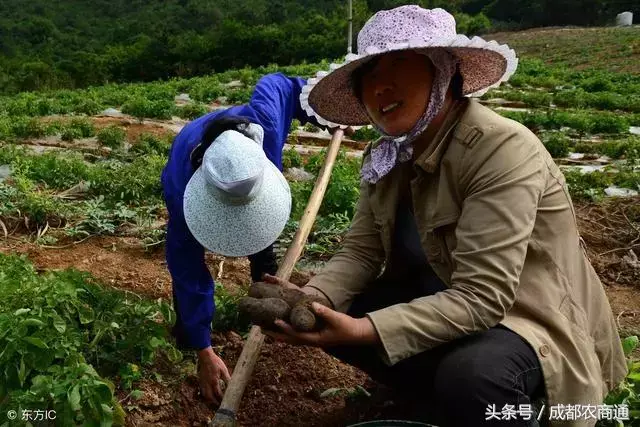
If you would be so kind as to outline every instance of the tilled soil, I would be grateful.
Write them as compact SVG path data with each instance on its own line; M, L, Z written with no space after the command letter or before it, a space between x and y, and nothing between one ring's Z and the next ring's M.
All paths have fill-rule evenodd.
M238 416L239 426L343 426L366 419L407 415L398 404L393 402L393 396L377 389L364 373L339 361L316 348L300 347L274 342L267 338L251 380L246 388ZM640 232L635 225L640 214L636 209L640 204L637 199L613 201L598 205L580 204L576 206L579 224L590 257L603 282L622 334L640 334L640 266L634 263L630 251L640 255ZM106 284L152 298L171 299L171 283L162 250L146 253L136 239L120 237L95 237L78 244L55 249L46 248L20 241L15 237L0 240L0 251L26 254L40 270L62 269L70 267L89 272ZM162 375L162 382L146 379L137 386L144 392L143 399L133 402L122 391L119 396L128 412L127 425L134 426L156 425L177 426L205 425L215 414L215 410L199 397L195 363L183 364L179 367L166 363L158 363L156 371ZM243 290L250 283L249 264L245 258L229 259L207 254L206 261L214 278L232 292ZM213 343L216 351L232 370L242 349L243 341L239 335L231 332L224 334L214 334ZM344 394L320 399L319 394L331 388L353 389L358 385L377 391L369 398L351 399ZM309 277L297 271L291 280L302 285ZM193 355L185 354L193 362Z
M339 396L320 399L318 395L330 388L352 388L366 383L368 377L356 369L344 364L316 348L298 347L275 342L267 338L251 380L247 387L238 416L238 425L256 426L342 425L346 415L345 398ZM113 237L95 237L79 244L57 249L49 249L14 240L0 241L0 252L26 254L40 271L73 268L89 272L106 284L151 298L171 299L171 283L162 251L147 253L136 245L136 239ZM117 396L127 411L127 426L155 425L176 426L205 425L215 414L214 409L200 398L195 363L186 364L186 373L167 363L159 363L156 368L164 381L144 380L136 387L145 393L140 401L132 401L124 391ZM219 279L230 292L238 292L250 282L249 265L246 259L225 259L207 254L206 261L214 278L218 279L219 267L222 260L222 274ZM242 350L243 340L238 334L231 332L224 334L214 334L212 345L232 371ZM291 280L302 285L309 277L296 271ZM187 359L195 362L192 355L186 354ZM360 414L355 413L350 416L357 418Z

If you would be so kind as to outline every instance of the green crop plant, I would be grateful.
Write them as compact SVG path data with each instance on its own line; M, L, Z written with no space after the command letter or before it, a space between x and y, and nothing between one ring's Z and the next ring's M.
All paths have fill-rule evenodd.
M562 107L581 108L586 107L588 103L587 99L589 94L582 89L573 89L571 90L564 90L556 93L553 97L553 101L558 107Z
M113 201L122 201L139 205L151 203L162 198L162 191L159 177L166 163L166 157L151 154L143 157L136 158L133 162L124 164L117 161L106 162L92 169L90 175L90 194L95 196L104 195L106 199Z
M606 92L615 90L615 84L609 79L608 79L603 75L592 77L584 80L578 85L588 92Z
M311 123L307 123L304 127L304 131L314 133L319 131L320 129L316 126Z
M571 169L563 171L571 196L574 200L599 201L604 197L604 190L609 186L613 185L625 188L640 189L640 173L636 172L632 170L634 162L627 166L621 166L616 174L609 171L597 171L589 173L583 173L577 170Z
M360 175L359 176L361 160L347 157L344 149L341 149L336 159L329 183L319 211L319 215L327 215L331 213L343 213L352 218L355 211L355 206L359 197ZM296 212L299 213L303 211L314 183L311 180L303 183L291 183L303 188L296 189L298 198L294 197L294 201L296 208ZM317 176L326 156L326 148L309 157L307 165L305 167L309 172Z
M301 156L298 151L293 148L283 150L282 160L283 168L286 169L297 167L301 167L303 164L303 160Z
M82 137L82 130L78 128L69 126L65 126L61 131L60 138L64 141L69 142L73 142L74 140L81 139Z
M298 129L301 125L300 121L296 119L293 119L290 126L289 131L290 133L293 132L297 131Z
M89 98L81 97L77 97L70 103L69 107L69 111L78 114L84 114L88 116L92 116L98 114L104 107L97 101L93 99Z
M150 133L142 133L134 143L131 149L132 152L136 154L152 154L166 156L170 148L171 143L175 136L171 134L161 137L156 136Z
M212 322L212 329L216 331L224 331L233 330L243 334L249 331L250 325L249 318L238 310L238 305L241 298L247 294L244 292L234 294L229 291L218 281L215 287L214 298L216 310L216 315Z
M44 191L38 191L32 181L22 177L13 178L12 186L5 183L0 183L0 217L7 228L12 228L21 225L29 231L43 230L47 225L56 226L64 225L73 212L73 208L54 197L51 193Z
M123 203L119 202L114 206L110 206L104 202L104 197L101 196L97 198L81 202L77 209L83 214L83 218L65 229L66 234L72 237L86 237L92 235L111 235L115 234L118 227L123 224L134 219L137 215L136 211L129 208Z
M187 120L193 120L208 113L209 109L204 104L200 103L190 103L177 108L177 115L181 118Z
M608 112L590 111L577 111L573 112L557 110L549 110L545 112L533 111L525 112L499 111L500 114L506 117L517 121L529 128L535 131L542 128L547 130L560 129L563 127L568 127L583 135L593 133L612 134L627 133L631 122L630 116L621 115Z
M153 83L149 85L140 84L134 86L134 94L138 95L152 102L157 101L173 102L175 94L175 90L169 85L161 83Z
M122 107L122 113L127 114L142 120L146 118L153 118L163 120L171 119L176 107L173 100L150 100L141 96L137 96L126 102Z
M17 117L13 117L9 119L10 132L9 136L22 139L35 138L39 138L45 136L46 132L46 127L38 119L25 116L19 116Z
M194 83L189 91L190 97L197 101L207 103L211 102L215 100L224 94L224 89L217 80L206 80L200 79L195 83Z
M627 132L629 128L629 123L625 117L620 116L613 114L601 114L593 119L593 123L592 132L596 133L613 134Z
M251 99L253 88L238 88L228 92L227 99L228 103L234 105L238 105L246 103Z
M4 116L0 116L0 142L2 141L6 141L13 137L13 134L12 123L9 117Z
M147 205L161 199L161 190L159 177L166 162L166 155L151 154L134 158L132 162L122 162L116 159L106 160L92 164L84 162L80 155L60 154L49 153L41 155L29 154L23 150L10 149L6 147L0 147L0 159L7 158L9 163L14 169L14 176L22 177L55 190L66 190L82 181L88 182L89 186L88 195L97 197L104 196L106 201L113 202L123 201L138 205Z
M355 131L351 138L358 141L366 141L368 142L377 140L381 135L375 128L366 126Z
M126 131L120 127L116 125L110 125L98 131L97 138L99 143L104 146L114 149L118 149L122 147L126 139Z
M310 234L305 249L305 257L323 260L327 260L339 250L342 244L343 239L349 228L351 223L351 217L344 213L331 213L326 216L318 217Z
M91 166L84 162L81 155L75 153L71 154L62 155L51 153L47 153L40 155L32 155L23 150L13 150L8 147L1 147L0 153L4 152L6 156L11 155L15 156L10 162L14 169L14 175L18 176L22 176L37 183L46 185L48 188L62 190L68 189L82 180L88 180ZM0 158L5 156L0 155Z
M87 138L95 136L95 128L93 124L89 119L83 118L74 118L70 120L69 126L79 130L80 138Z
M630 137L625 139L604 141L596 144L592 143L577 143L574 148L574 151L580 153L591 154L595 153L615 159L623 159L629 157L637 157L636 153L640 152L640 137Z
M632 357L632 352L638 347L639 343L638 336L633 335L623 339L622 343L623 349L627 362L628 373L622 383L606 396L603 404L610 405L625 405L628 410L628 420L622 424L622 421L602 419L598 420L597 427L617 427L622 426L636 427L640 426L640 361Z
M543 139L543 142L545 147L554 159L566 157L569 152L569 140L566 136L561 133L554 133L547 137Z
M527 92L522 94L519 100L530 106L534 108L543 107L549 107L553 99L551 94L546 92L538 91L533 92Z
M171 306L160 300L156 302L147 301L130 293L104 288L89 275L72 270L38 274L33 266L24 258L13 255L0 255L0 297L3 301L0 310L0 363L3 367L0 377L0 411L5 414L9 409L54 410L61 426L123 424L125 415L115 395L115 379L125 361L147 370L160 354L175 364L182 359L182 355L171 343L168 327L175 319ZM141 377L125 378L125 386L130 386Z

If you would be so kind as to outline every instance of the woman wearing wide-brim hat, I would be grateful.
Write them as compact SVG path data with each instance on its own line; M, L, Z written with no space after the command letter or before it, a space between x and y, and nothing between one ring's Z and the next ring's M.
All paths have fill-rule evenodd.
M616 324L603 287L584 251L564 177L538 138L521 124L501 116L472 99L507 80L517 68L517 58L509 46L456 34L454 18L442 9L425 10L417 6L404 6L375 14L358 34L358 54L348 56L346 62L310 80L301 95L302 106L322 124L348 126L373 125L384 135L364 152L360 198L356 213L342 248L302 290L325 296L335 310L319 307L317 313L326 319L327 327L317 333L295 333L288 325L278 321L283 333L267 333L285 341L324 347L330 353L361 368L376 378L412 395L439 426L536 425L536 402L543 398L548 404L540 419L572 426L592 426L605 396L624 378L627 369ZM593 411L574 411L557 405L592 405Z

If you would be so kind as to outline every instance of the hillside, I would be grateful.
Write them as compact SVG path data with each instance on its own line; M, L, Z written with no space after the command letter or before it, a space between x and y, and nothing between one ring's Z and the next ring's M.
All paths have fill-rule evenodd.
M500 42L510 44L523 58L538 58L549 64L567 66L577 70L588 69L598 69L616 72L622 72L640 75L640 25L627 28L606 27L584 28L544 28L534 29L518 32L510 32L487 34L482 37L495 39Z
M81 0L3 0L0 4L0 94L46 89L79 88L111 82L142 82L173 77L192 77L234 68L266 66L273 63L283 66L341 57L347 49L347 2L338 0L252 0L234 1L176 0L150 1L98 0L89 2ZM619 10L633 10L638 17L638 2L633 0L566 0L555 2L540 0L417 0L424 7L443 7L456 16L459 32L471 35L485 33L493 28L515 29L555 25L608 26ZM373 13L407 3L396 0L353 0L353 36Z

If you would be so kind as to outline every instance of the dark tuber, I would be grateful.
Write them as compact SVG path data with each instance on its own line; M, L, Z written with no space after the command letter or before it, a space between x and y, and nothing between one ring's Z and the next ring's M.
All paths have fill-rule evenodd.
M286 320L296 331L307 332L319 330L322 326L320 319L316 317L311 306L314 301L326 306L330 306L324 298L307 294L297 289L286 288L272 284L257 282L250 287L247 297L242 298L239 305L239 310L248 315L253 323L264 328L271 328L276 319Z

